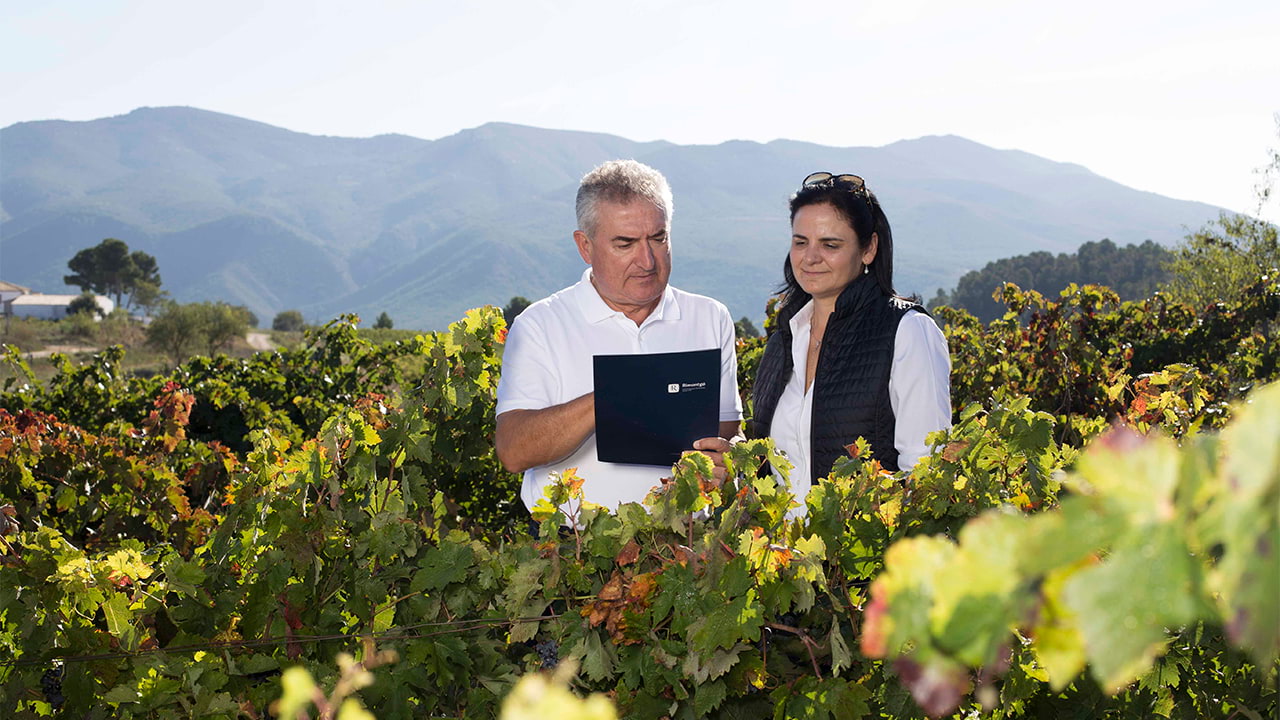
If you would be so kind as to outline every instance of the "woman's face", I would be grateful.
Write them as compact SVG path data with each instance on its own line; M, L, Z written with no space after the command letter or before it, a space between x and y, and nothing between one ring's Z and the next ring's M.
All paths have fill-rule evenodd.
M792 270L801 287L816 299L833 299L863 271L863 267L875 258L878 240L874 234L866 249L861 249L854 229L833 206L825 203L803 206L796 212L792 225L793 234L790 256Z

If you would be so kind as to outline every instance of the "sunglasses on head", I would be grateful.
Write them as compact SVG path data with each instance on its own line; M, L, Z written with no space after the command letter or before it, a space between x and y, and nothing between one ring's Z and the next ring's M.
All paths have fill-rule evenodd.
M850 185L852 189L857 190L865 188L865 182L860 176L853 174L845 174L835 175L829 172L822 171L812 173L803 180L802 186L808 186L829 181L834 184Z

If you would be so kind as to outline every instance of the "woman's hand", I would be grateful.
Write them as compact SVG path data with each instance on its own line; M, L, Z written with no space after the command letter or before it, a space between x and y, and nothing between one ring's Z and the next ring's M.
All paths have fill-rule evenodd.
M717 487L721 486L727 477L727 473L724 462L724 455L731 447L731 441L721 437L708 437L697 440L693 443L693 449L700 451L711 459L713 466L713 475L712 482Z

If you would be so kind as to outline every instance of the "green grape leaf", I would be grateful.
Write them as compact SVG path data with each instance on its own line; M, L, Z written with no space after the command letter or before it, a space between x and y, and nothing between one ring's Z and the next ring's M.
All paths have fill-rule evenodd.
M129 608L129 602L123 594L113 593L102 605L109 632L119 640L122 647L127 651L131 652L137 649L140 642L140 638L137 629L133 624L133 616Z
M1103 562L1080 571L1064 584L1062 600L1074 615L1083 638L1093 674L1108 692L1114 693L1144 673L1165 645L1167 628L1180 626L1195 620L1199 609L1193 593L1198 581L1190 552L1173 526L1165 525L1153 529L1150 535L1136 539L1135 543L1118 548Z
M1221 434L1227 452L1223 462L1224 486L1210 513L1212 524L1207 541L1223 545L1223 555L1213 574L1213 584L1219 595L1224 623L1233 643L1249 651L1259 663L1265 663L1280 655L1280 490L1280 382L1253 393L1249 404L1241 408L1235 422Z
M442 541L440 545L428 549L423 555L420 562L421 567L415 574L413 585L426 590L437 590L465 578L473 563L473 551L465 536L452 535Z
M829 635L829 640L831 651L832 675L838 678L842 669L847 669L853 667L853 657L841 631L838 618L833 618L832 628Z
M1025 519L1021 516L990 513L970 521L961 531L959 549L932 578L933 605L929 613L931 626L940 646L970 666L979 666L991 662L1000 646L1007 642L1010 631L1016 622L1020 604L1013 595L1020 582L1015 567Z
M696 717L705 717L723 702L727 694L727 687L724 681L714 681L708 684L700 684L695 688L693 704L694 713Z
M756 590L749 590L746 594L717 607L689 625L689 636L692 651L710 655L717 648L730 648L740 640L757 641L763 621L762 609L756 599Z
M717 679L733 668L738 661L740 655L751 646L740 643L729 650L716 650L705 662L697 652L688 654L681 669L684 675L701 684Z

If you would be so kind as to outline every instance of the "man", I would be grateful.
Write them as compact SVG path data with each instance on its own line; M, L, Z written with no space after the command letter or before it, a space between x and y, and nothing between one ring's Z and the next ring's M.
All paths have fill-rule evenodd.
M693 446L711 455L722 480L722 453L739 430L742 413L737 390L734 324L724 304L670 287L672 194L665 178L653 168L631 160L607 162L588 173L581 182L576 203L578 229L573 235L578 251L588 266L579 282L529 306L514 322L507 339L497 398L496 449L500 461L511 472L524 472L521 499L530 510L550 481L549 474L575 467L583 480L584 500L613 508L622 503L639 501L670 472L668 468L599 462L594 435L593 355L674 352L719 348L721 352L721 384L719 437L697 440Z

